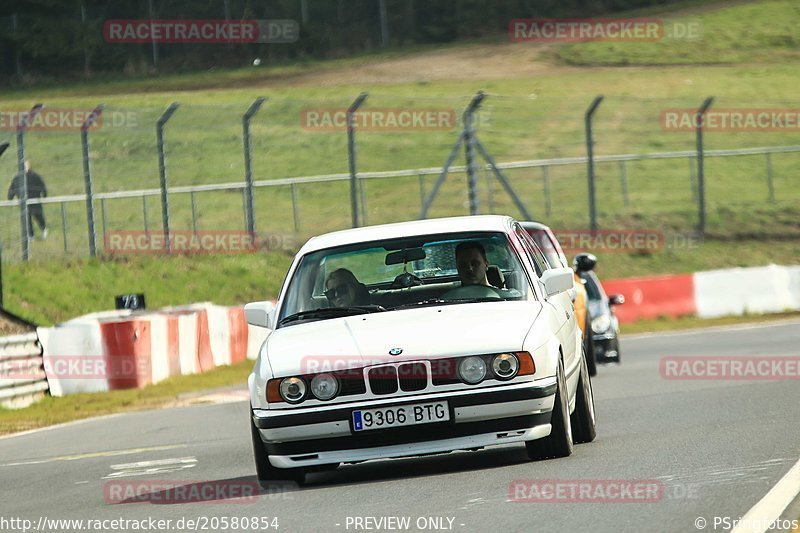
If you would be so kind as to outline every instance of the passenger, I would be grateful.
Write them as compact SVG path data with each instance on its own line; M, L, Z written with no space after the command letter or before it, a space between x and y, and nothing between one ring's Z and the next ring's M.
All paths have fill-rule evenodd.
M341 268L332 272L328 277L325 284L326 289L324 293L332 307L344 307L368 305L370 304L369 292L364 284L360 283L352 272L347 269Z
M458 244L455 251L457 271L463 285L480 285L491 286L487 277L487 270L489 266L484 246L476 241L466 241Z

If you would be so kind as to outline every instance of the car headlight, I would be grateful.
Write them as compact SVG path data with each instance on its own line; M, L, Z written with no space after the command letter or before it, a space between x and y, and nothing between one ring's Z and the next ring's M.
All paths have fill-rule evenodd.
M316 375L312 380L310 386L312 394L319 400L329 400L336 396L339 388L338 381L333 375L325 373Z
M290 377L282 380L279 389L281 397L287 402L292 403L297 403L301 401L305 398L307 390L306 384L302 379L295 377Z
M485 378L487 370L486 362L481 357L471 356L461 360L458 365L458 375L463 381L469 384L477 384Z
M503 353L494 357L492 361L492 370L497 378L504 380L513 378L517 373L519 369L519 360L515 355L508 353Z
M611 325L611 321L609 315L603 314L593 319L591 323L591 327L593 332L597 334L603 333L607 331Z

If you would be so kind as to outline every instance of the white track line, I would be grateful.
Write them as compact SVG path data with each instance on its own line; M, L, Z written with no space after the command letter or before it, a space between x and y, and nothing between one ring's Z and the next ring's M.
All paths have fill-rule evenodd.
M800 493L800 459L775 486L754 506L745 514L731 533L763 533L768 530L770 524L779 519L785 510Z

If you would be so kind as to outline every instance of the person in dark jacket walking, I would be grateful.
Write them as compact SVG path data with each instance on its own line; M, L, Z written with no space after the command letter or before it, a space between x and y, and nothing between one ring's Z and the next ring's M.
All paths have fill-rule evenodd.
M43 179L40 175L31 169L30 162L26 160L24 164L25 170L27 177L27 197L30 199L47 197L47 189ZM43 211L43 204L32 204L28 206L28 233L30 238L33 238L33 220L36 220L41 230L43 239L47 238L48 231ZM17 175L13 179L8 192L8 200L12 200L16 197L21 197L23 192L23 181L21 175Z

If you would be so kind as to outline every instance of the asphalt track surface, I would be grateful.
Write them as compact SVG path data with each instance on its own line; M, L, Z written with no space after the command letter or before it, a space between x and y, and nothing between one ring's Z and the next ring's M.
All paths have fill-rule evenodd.
M757 381L664 379L659 369L662 358L674 356L797 356L800 352L800 322L622 338L623 365L601 366L594 384L598 424L597 441L576 446L570 458L528 463L521 444L411 459L369 462L309 475L303 489L288 487L242 499L234 497L253 489L255 481L245 402L205 405L117 415L0 439L0 531L22 531L23 519L32 520L28 527L48 531L78 530L52 520L107 520L104 524L84 522L84 530L116 531L114 519L171 521L162 531L253 531L343 531L697 531L697 518L708 520L704 531L724 531L723 523L714 528L714 518L740 518L769 491L800 458L800 383L796 380ZM560 482L562 488L578 480L596 480L608 494L587 502L568 502L566 493L544 502L513 501L514 491L508 488L517 480L527 480L528 497L535 486L544 498L547 482ZM613 498L614 481L656 483L659 496L624 504ZM171 484L184 487L183 495L163 489ZM249 519L245 528L240 520L233 529L232 517ZM134 487L139 500L125 499ZM160 526L154 521L138 526Z

